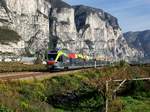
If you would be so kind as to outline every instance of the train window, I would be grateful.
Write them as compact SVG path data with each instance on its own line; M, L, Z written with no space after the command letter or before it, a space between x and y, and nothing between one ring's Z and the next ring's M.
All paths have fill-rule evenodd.
M61 61L62 63L63 59L63 56L60 56L58 59L59 63Z
M51 60L55 60L57 56L57 54L48 54L48 59Z

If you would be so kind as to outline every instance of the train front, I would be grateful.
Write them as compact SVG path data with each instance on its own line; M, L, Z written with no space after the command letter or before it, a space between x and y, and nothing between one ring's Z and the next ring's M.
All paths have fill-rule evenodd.
M48 51L47 60L47 66L48 70L59 70L63 68L61 67L60 66L60 61L59 63L60 59L59 61L56 59L58 55L58 51Z

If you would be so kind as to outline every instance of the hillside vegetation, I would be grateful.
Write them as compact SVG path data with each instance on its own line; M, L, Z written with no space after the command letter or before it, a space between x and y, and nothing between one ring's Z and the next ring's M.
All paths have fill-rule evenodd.
M150 72L150 67L131 67L127 65L122 66L112 67L105 67L101 69L91 69L80 72L62 76L54 77L53 78L41 81L27 82L20 82L22 81L14 82L1 82L0 87L0 112L96 112L104 110L105 100L106 96L105 91L105 81L111 78L129 78L149 76ZM112 102L110 107L110 112L141 112L141 110L144 112L149 112L150 110L149 106L150 102L149 98L150 98L150 82L132 82L132 91L128 94L124 94L125 92L118 96L118 98ZM128 87L127 90L128 92Z

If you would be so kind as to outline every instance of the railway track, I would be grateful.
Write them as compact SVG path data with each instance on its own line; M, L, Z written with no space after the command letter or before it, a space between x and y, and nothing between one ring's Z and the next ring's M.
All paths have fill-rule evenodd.
M18 72L4 73L0 73L0 81L9 81L24 80L41 80L51 78L57 76L61 76L66 75L77 72L88 69L95 68L93 67L87 67L85 68L76 68L69 70L63 70L59 71L47 72L48 71L42 72ZM130 66L137 66L137 64L130 64ZM97 66L98 69L104 68L101 66ZM144 65L146 66L150 66L149 63L148 65Z
M69 74L78 72L83 70L90 69L88 68L82 68L80 69L65 70L61 71L45 72L18 72L4 73L0 73L0 81L9 81L24 80L41 80L50 78L58 76L68 75Z

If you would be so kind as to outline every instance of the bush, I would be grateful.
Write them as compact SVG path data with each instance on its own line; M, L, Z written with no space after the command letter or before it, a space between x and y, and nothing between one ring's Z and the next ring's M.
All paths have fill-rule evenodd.
M149 107L150 102L147 98L147 100L138 100L128 96L129 97L123 97L122 100L124 107L122 111L120 112L150 112L150 105Z
M0 105L0 112L13 112L13 111L6 107L2 105Z
M122 60L119 62L119 65L122 67L130 65L126 62L127 61Z
M110 107L109 110L109 112L122 112L123 108L123 101L121 99L117 98L116 100L112 101L109 107Z
M114 64L115 66L120 67L128 67L130 65L124 60L120 60L122 61L116 62Z
M108 80L109 76L121 78L122 74L126 71L121 70L124 68L119 69L115 69L118 67L112 67L106 68L106 67L99 70L99 69L86 70L81 72L77 72L62 76L57 76L43 81L25 82L14 82L2 83L0 86L0 104L4 104L6 107L0 107L5 111L1 111L4 112L10 109L5 108L8 107L10 108L14 111L23 112L21 111L30 112L71 112L69 111L78 112L94 112L101 111L104 104L105 97L102 91L105 91L105 81ZM149 99L150 94L149 90L146 88L150 87L148 84L144 86L147 90L143 90L143 84L142 82L135 82L134 87L138 87L139 88L134 88L136 92L131 92L134 93L129 95L132 97L126 97L120 98L114 101L110 104L109 108L111 108L110 112L134 112L138 110L142 110L143 108L143 112L149 112L149 105L150 103L148 97ZM29 70L33 69L35 66L36 70L39 65L23 65L19 63L2 63L8 65L6 66L11 65L11 67L16 69L15 66L22 68L22 66ZM135 96L140 96L140 98L135 98ZM121 76L116 74L118 74L122 72ZM132 70L127 67L126 69ZM116 72L118 73L114 74L112 73ZM133 89L128 89L131 90L127 92L129 92ZM108 74L112 74L113 75L108 75ZM133 73L128 73L131 74ZM138 107L135 106L137 105ZM10 112L12 111L7 111Z

